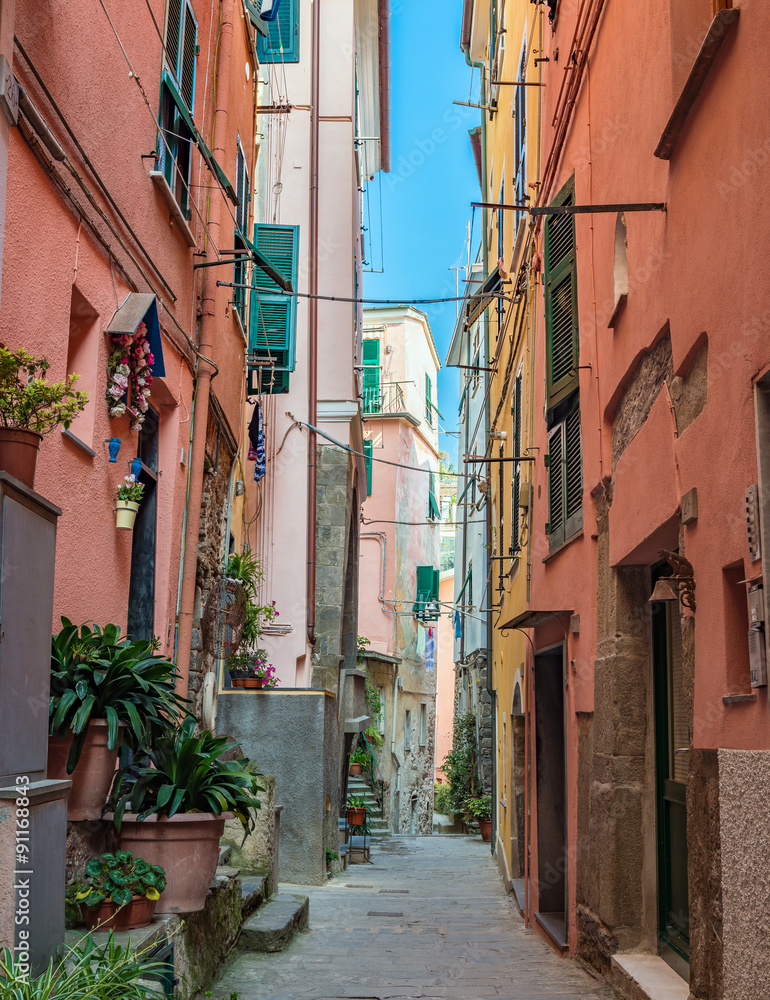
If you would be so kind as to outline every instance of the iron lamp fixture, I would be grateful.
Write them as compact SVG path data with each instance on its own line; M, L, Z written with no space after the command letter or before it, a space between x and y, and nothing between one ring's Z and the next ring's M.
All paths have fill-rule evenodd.
M661 577L656 583L649 602L681 600L682 606L696 612L694 571L690 562L684 557L673 551L662 549L659 552L660 557L671 566L674 572L670 577Z

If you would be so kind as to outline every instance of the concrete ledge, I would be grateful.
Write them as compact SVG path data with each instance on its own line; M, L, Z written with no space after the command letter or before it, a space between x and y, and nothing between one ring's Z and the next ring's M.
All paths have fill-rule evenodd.
M273 896L268 903L246 921L242 929L240 942L241 948L251 951L271 953L281 951L287 946L297 931L307 926L309 913L309 901L308 896L280 893Z
M632 1000L689 1000L689 986L660 956L637 954L615 954L611 960L611 978L614 986Z

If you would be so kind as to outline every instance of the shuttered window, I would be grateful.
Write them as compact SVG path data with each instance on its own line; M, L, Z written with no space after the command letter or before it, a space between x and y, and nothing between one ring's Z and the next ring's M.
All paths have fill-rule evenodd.
M295 370L296 336L296 297L282 293L276 282L260 268L253 268L251 300L249 310L249 365L263 367L263 373L270 368L275 368L275 377L280 387L271 391L288 391L288 378L278 378L279 373L285 374ZM254 227L254 244L278 271L291 281L292 287L297 288L299 227L260 223Z
M363 387L363 413L380 413L382 405L380 383L380 339L364 339L362 343Z
M573 214L560 214L545 217L545 303L546 325L546 405L549 410L578 388L579 347L575 233L575 219ZM553 205L574 205L574 178L562 190L554 201Z
M434 410L432 399L432 384L430 376L426 373L425 378L425 401L426 405L425 412L425 417L428 424L432 427L433 425L433 408Z
M364 441L364 451L366 467L367 496L372 495L373 462L373 441Z
M439 607L438 603L439 591L439 571L431 566L416 566L416 598L413 607L413 615L421 621L436 621L439 617Z
M498 464L498 486L497 493L498 515L498 534L495 554L499 557L497 563L499 578L498 589L502 595L504 588L504 580L506 568L505 561L502 557L504 553L505 511L505 464L502 460L505 452L503 445L499 449L498 456L501 460Z
M165 46L167 65L174 77L179 91L189 111L194 115L194 97L197 48L197 24L190 3L185 0L168 0L166 22Z
M281 0L276 19L270 22L264 22L267 27L267 36L259 35L257 41L257 53L260 63L294 63L299 61L299 32L300 0Z
M247 164L239 135L237 141L236 172L236 188L237 204L235 210L235 229L233 246L236 251L242 252L247 249L241 235L246 233L250 198L250 188ZM243 325L245 324L246 288L236 287L233 291L234 304ZM247 269L246 258L236 259L234 267L234 284L243 285L246 281Z
M562 418L550 430L548 436L549 516L547 528L550 550L557 548L583 528L582 502L583 484L579 396L575 396Z
M514 461L511 482L511 521L510 550L511 554L517 554L520 549L520 498L522 482L522 464ZM522 373L515 378L512 400L513 450L513 456L522 456Z
M435 475L431 471L429 478L428 518L432 520L441 520L441 513L435 490Z

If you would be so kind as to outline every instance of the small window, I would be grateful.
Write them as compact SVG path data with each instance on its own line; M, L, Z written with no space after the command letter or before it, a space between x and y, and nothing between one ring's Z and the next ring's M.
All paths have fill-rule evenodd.
M380 382L381 369L380 364L380 340L375 338L367 338L362 341L363 391L363 410L365 414L379 413L382 409L382 396Z
M420 707L420 745L424 747L427 743L427 705L423 702Z
M292 63L299 62L299 34L300 0L281 0L277 16L274 21L266 22L267 30L267 36L257 35L257 55L260 63Z
M72 435L89 448L93 447L96 390L98 377L99 331L99 314L81 293L77 287L73 285L71 295L68 350L67 355L67 375L77 374L79 377L74 389L88 392L89 398L85 409L74 418L69 429Z
M236 194L238 203L235 208L235 229L233 246L237 253L243 253L247 250L243 237L247 233L250 197L250 189L248 169L244 152L239 134L237 140L236 165ZM246 287L235 287L233 297L234 305L244 327L246 322ZM243 286L246 282L247 272L247 258L243 256L236 259L234 266L234 284Z
M373 462L373 441L364 441L364 451L366 467L367 496L371 496L372 492Z
M579 339L578 332L577 274L575 240L575 219L572 213L546 216L545 231L545 279L546 359L546 406L549 411L578 388ZM572 206L574 202L574 177L563 188L551 204L555 206Z
M250 365L249 394L260 392L277 393L289 391L289 373L295 371L296 345L296 297L283 294L278 284L260 268L255 266L253 270L251 299L249 307L249 347ZM284 277L290 280L293 288L297 288L299 237L299 226L259 223L254 226L254 245ZM255 386L253 375L257 369L261 370L261 382Z
M411 751L411 711L407 709L405 712L405 721L404 744L405 751Z
M420 621L438 621L440 609L439 602L439 571L432 566L417 566L416 571L416 596L412 614Z
M385 687L383 686L378 687L379 704L380 706L377 721L378 730L383 736L385 733Z
M583 490L582 467L582 454L579 399L577 392L567 405L561 418L552 427L548 434L549 521L547 527L550 551L563 544L583 528L582 496Z
M159 151L158 168L164 175L170 189L185 218L191 219L190 198L190 183L192 156L194 137L187 123L188 112L182 105L182 100L171 79L165 75L161 88L160 122L162 137L159 141Z
M515 555L520 549L520 499L522 483L522 463L514 461L511 479L511 520L510 553ZM513 456L522 456L522 391L523 373L521 369L515 380L512 398Z

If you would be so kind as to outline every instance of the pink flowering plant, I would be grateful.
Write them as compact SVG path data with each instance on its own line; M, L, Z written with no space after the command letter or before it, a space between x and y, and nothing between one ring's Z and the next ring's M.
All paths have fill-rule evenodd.
M139 430L144 421L148 407L152 381L151 367L155 361L147 337L147 329L145 323L140 323L134 334L122 334L111 337L114 348L108 362L108 381L106 393L110 417L117 418L128 413L131 419L131 430Z
M267 659L268 653L262 648L252 651L240 652L230 657L227 662L227 668L231 676L235 678L254 678L263 679L263 688L271 688L276 687L280 680L276 675L275 668Z
M134 475L124 476L124 482L118 486L116 496L118 500L123 501L141 502L143 496L144 484L138 481Z

